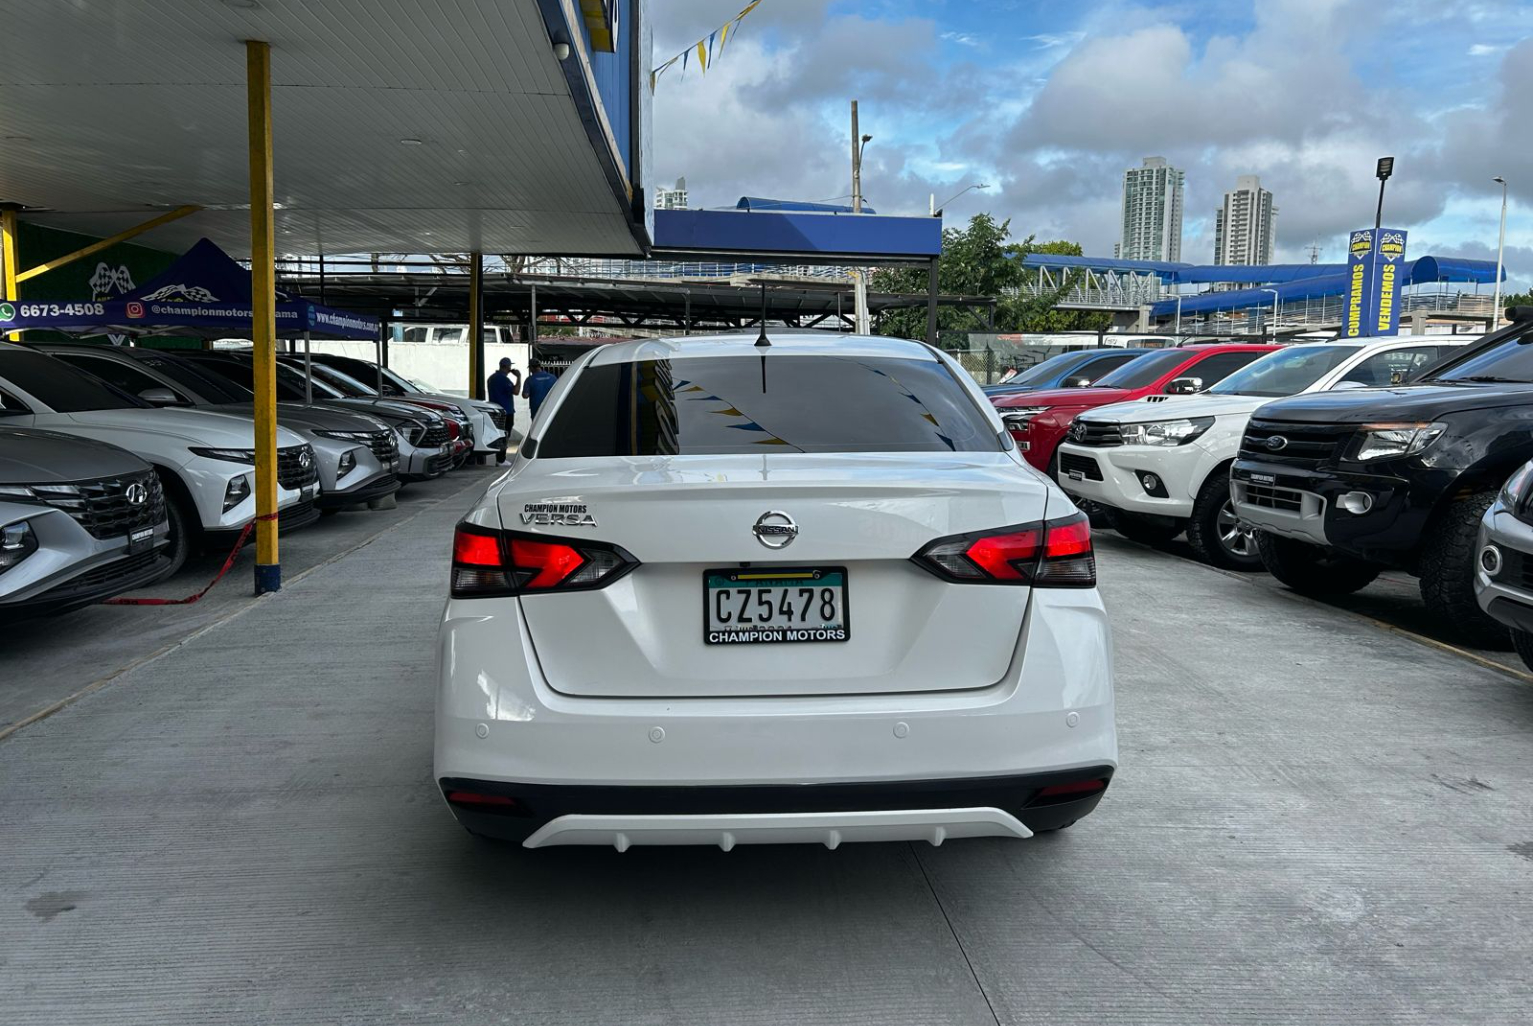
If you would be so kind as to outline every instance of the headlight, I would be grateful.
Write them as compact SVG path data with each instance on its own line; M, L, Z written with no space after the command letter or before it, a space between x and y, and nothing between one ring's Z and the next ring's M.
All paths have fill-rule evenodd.
M19 563L38 549L39 545L37 537L29 522L23 521L0 528L0 574Z
M1025 420L1046 412L1053 408L1045 406L1030 406L1028 407L1017 407L1001 408L997 411L1004 418Z
M1533 480L1533 463L1528 463L1519 468L1506 483L1500 493L1500 499L1503 504L1514 509L1519 507L1521 499L1528 487L1530 480Z
M200 448L194 447L189 450L197 455L213 459L254 465L256 456L254 449Z
M1206 432L1214 423L1214 417L1199 417L1164 421L1122 424L1120 430L1124 444L1171 447L1187 444Z
M371 433L362 431L330 430L315 430L314 434L331 439L344 441L371 442Z
M356 456L358 450L354 449L349 449L340 456L337 471L337 477L343 477L351 472L356 466L357 461Z
M1359 462L1385 458L1393 458L1416 454L1430 446L1446 429L1447 425L1439 422L1426 423L1383 423L1363 425L1353 458Z

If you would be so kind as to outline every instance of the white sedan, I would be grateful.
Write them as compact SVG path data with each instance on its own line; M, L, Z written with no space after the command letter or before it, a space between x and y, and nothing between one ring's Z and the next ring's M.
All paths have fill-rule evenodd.
M458 526L441 637L434 771L449 809L469 831L535 846L821 842L1017 837L1068 826L1098 804L1117 766L1110 632L1099 594L1088 523L1063 493L1021 459L993 408L956 362L925 344L887 338L778 334L765 344L745 335L615 343L583 356L561 378L512 464Z

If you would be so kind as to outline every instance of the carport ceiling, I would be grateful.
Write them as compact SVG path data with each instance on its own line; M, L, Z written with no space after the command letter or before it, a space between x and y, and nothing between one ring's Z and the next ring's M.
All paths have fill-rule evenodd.
M145 244L178 251L207 235L235 256L249 254L248 183L244 39L271 42L278 250L287 253L490 251L638 254L626 199L607 181L556 57L535 0L0 0L0 200L45 209L23 219L95 235L115 232L179 204L211 208L143 236Z

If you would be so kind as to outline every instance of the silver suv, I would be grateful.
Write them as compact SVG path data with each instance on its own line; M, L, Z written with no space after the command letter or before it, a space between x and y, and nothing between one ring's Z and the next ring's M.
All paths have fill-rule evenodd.
M117 446L45 430L0 428L0 622L66 611L151 583L172 568L165 549L170 536L161 480L149 464Z
M386 423L360 410L342 410L285 402L277 404L277 422L301 435L315 450L321 489L316 504L324 512L362 503L377 504L398 490L398 444L393 430ZM187 406L253 417L253 396L166 351L95 344L43 343L29 346L94 375L156 406Z

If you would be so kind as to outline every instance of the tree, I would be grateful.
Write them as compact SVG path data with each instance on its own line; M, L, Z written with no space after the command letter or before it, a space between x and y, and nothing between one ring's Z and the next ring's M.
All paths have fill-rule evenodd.
M1051 294L1035 297L1019 291L1024 282L1023 257L1034 252L1081 256L1080 245L1066 240L1036 243L1031 235L1019 243L1009 243L1010 221L997 222L989 213L976 214L965 227L944 229L937 287L942 294L995 298L994 329L980 311L947 307L938 308L938 330L995 331L1061 331L1105 327L1110 321L1109 315L1083 311L1059 311L1052 308L1075 283L1075 276L1070 276ZM927 288L927 272L919 267L875 270L870 284L874 291L923 294ZM924 309L888 311L879 318L878 329L882 334L923 338L926 325Z

